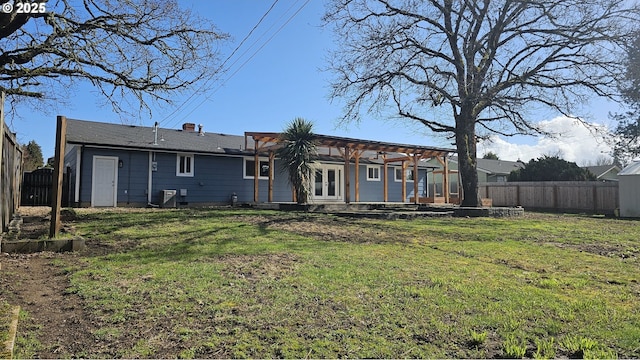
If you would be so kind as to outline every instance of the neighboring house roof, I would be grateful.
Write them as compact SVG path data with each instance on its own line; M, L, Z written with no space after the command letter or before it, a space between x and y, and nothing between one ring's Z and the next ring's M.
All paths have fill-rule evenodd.
M585 168L595 175L597 179L603 178L606 175L610 173L614 177L618 175L619 175L620 169L617 165L601 165L597 166L587 166L583 168Z
M492 159L477 159L478 164L478 168L480 168L488 171L489 173L497 175L509 175L513 170L517 170L523 168L525 164L521 162L517 161L494 160Z
M477 170L484 172L488 174L499 175L509 175L511 171L523 168L525 164L519 161L512 161L498 160L477 158ZM453 157L448 160L458 163L457 157Z

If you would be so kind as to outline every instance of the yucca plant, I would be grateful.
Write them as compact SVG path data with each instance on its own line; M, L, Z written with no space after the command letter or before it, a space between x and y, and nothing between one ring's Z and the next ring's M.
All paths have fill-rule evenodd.
M296 195L296 200L298 204L304 204L308 202L309 195L311 192L311 179L314 169L313 165L315 157L317 156L317 147L314 138L313 127L313 123L302 118L296 118L288 124L281 136L282 147L277 151L277 155L282 162L282 170L288 174L289 182L293 188Z

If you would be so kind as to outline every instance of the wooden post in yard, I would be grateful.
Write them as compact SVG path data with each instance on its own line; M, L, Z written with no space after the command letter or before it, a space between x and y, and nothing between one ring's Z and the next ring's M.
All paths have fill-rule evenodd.
M4 111L5 93L3 90L0 94L0 172L4 170L3 163L4 151L3 142L5 134L4 129ZM3 220L5 215L4 212L4 188L3 184L4 176L0 173L0 233L6 230L3 228L5 224Z
M51 220L49 238L55 238L58 234L61 227L60 214L62 195L62 187L64 163L64 153L66 138L66 129L67 121L65 116L57 116L57 124L55 149L54 168L52 189Z

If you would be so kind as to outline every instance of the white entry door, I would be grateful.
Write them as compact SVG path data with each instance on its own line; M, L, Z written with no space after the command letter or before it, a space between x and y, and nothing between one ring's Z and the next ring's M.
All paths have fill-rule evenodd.
M343 197L342 191L343 187L343 167L336 165L322 165L315 170L315 174L313 180L313 200L341 200Z
M94 156L93 161L92 190L91 205L94 207L115 207L117 203L117 183L118 157Z

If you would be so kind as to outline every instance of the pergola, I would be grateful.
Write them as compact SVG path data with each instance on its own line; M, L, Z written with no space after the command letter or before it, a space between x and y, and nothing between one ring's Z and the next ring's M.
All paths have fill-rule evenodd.
M327 148L330 157L333 149L336 151L336 156L344 160L344 199L347 204L351 202L350 164L352 159L357 170L362 156L366 152L374 152L383 158L383 174L384 202L388 202L388 192L387 175L389 163L401 162L403 175L409 166L413 166L413 172L417 177L419 161L434 158L443 166L443 189L449 189L449 170L447 155L456 151L452 149L392 143L323 135L315 135L314 139L319 148ZM254 151L255 161L255 174L259 174L259 155L268 155L269 163L268 192L268 202L273 202L273 172L275 156L275 152L281 145L281 134L273 132L245 132L245 149ZM355 187L355 202L359 202L359 170L354 173ZM254 202L258 202L259 177L254 176ZM419 204L418 187L419 183L416 178L414 182L414 203ZM402 175L402 199L406 199L406 177ZM444 191L444 203L449 203L449 191ZM254 141L253 150L249 147L249 137ZM292 198L295 202L295 193Z

